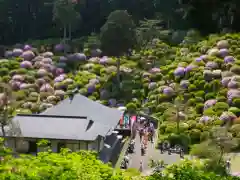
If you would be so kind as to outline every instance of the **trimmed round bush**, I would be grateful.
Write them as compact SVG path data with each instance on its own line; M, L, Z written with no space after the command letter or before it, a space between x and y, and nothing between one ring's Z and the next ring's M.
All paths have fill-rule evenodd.
M135 103L129 103L126 105L127 111L132 113L136 111L137 109L137 107Z
M240 75L240 66L236 65L235 65L231 67L230 71L238 75Z

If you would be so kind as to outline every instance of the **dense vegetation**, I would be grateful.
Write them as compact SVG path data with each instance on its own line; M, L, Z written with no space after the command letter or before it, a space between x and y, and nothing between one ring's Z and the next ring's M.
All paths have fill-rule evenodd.
M208 159L207 164L198 166L193 165L186 161L183 165L173 166L168 169L164 177L158 174L145 178L150 179L234 179L225 175L224 153L240 149L240 51L239 47L240 33L230 33L239 30L237 1L222 2L218 1L211 2L183 1L172 0L160 2L154 1L127 1L123 0L101 1L87 0L79 2L66 0L45 1L31 1L15 2L15 0L1 0L0 4L1 16L0 22L1 43L7 45L22 42L26 43L0 47L0 123L3 136L5 136L5 128L16 113L39 113L55 105L65 98L76 92L102 104L113 107L126 106L128 113L147 113L159 121L159 142L167 140L174 144L180 144L193 155ZM132 179L121 171L113 173L113 169L97 160L93 154L85 152L71 153L64 151L61 155L48 152L41 153L36 157L22 157L16 159L6 155L1 162L1 179L127 179ZM212 32L221 34L208 34ZM13 128L11 133L16 133Z
M89 35L92 32L98 32L108 16L112 11L121 9L126 10L132 15L135 22L137 23L145 18L151 19L160 18L163 20L162 26L167 29L178 30L177 35L185 34L184 31L190 28L198 28L203 34L219 32L224 28L228 28L229 30L238 31L240 27L238 24L239 18L239 1L233 0L227 1L222 1L218 0L214 1L205 1L189 0L185 1L173 0L164 0L160 1L152 0L132 1L126 0L104 0L100 1L96 0L72 1L74 2L78 2L75 8L79 15L77 20L73 22L74 26L72 27L73 37L77 37ZM0 31L1 37L0 41L4 44L11 44L25 41L29 39L35 39L58 38L64 32L59 30L61 26L59 19L53 18L54 6L54 0L38 0L34 1L26 0L20 2L16 0L1 0L0 9L1 14L0 19L1 24Z

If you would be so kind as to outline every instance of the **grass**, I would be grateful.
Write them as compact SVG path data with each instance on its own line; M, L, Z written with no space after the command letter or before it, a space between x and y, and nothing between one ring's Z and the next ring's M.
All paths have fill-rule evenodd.
M127 151L128 145L130 142L130 137L126 137L123 141L124 144L120 154L117 162L115 166L115 169L119 169L121 164L121 160L122 161L126 151Z

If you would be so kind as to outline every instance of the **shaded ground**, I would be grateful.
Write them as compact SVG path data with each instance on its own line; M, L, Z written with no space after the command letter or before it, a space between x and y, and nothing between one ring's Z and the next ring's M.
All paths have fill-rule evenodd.
M167 155L169 154L167 153L161 154L159 150L154 147L155 145L149 142L148 145L148 147L145 156L141 156L140 143L140 138L137 134L135 141L136 141L135 146L135 153L130 156L130 161L129 168L134 168L139 169L141 159L143 162L143 174L147 174L146 175L151 173L151 169L148 165L150 160L152 159L157 160L162 160L167 164L172 164L180 161L181 160L178 154Z

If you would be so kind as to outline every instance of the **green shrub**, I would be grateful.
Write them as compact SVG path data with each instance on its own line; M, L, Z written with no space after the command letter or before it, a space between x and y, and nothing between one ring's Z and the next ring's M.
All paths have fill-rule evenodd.
M224 89L220 89L220 92L219 90L218 95L223 96L225 97L228 91L228 89L226 88L222 88Z
M161 124L159 127L159 130L160 134L164 134L167 127L167 124L163 124L165 123Z
M202 103L198 103L196 106L196 111L198 114L202 114L204 106L204 104Z
M240 109L236 107L232 107L228 109L228 111L233 113L237 116L239 117L240 115Z
M197 104L196 103L195 99L193 98L192 98L188 100L187 104L190 106Z
M2 77L2 82L7 83L10 81L11 77L7 75Z
M231 67L230 71L238 75L240 74L240 66L236 65L235 65Z
M236 106L234 107L240 108L240 98L234 98L233 101L233 106Z
M211 108L209 108L205 110L204 110L203 114L207 116L212 116L216 115L216 113L213 108L212 106Z
M207 131L205 131L201 133L200 138L200 142L201 142L205 141L209 139L210 133Z
M240 132L240 124L234 124L230 129L231 134L232 132L233 137L236 137Z
M193 120L188 120L190 121L187 121L188 126L189 124L189 129L192 129L196 127L197 122Z
M213 110L216 111L222 111L220 112L227 111L229 109L229 105L226 103L222 102L218 102L213 106Z
M175 145L177 144L183 146L184 149L187 150L188 150L189 145L191 144L191 140L189 136L186 134L172 134L168 136L167 140L169 141L171 145Z
M189 136L191 140L191 143L194 144L199 143L200 142L201 130L197 129L192 129L191 131L190 129Z
M26 92L21 90L17 92L13 92L13 96L15 100L16 98L16 102L17 101L25 100L25 99L27 95L28 94L24 93Z
M0 68L0 76L5 76L9 74L9 69L7 68Z
M219 102L226 102L227 100L228 99L224 96L217 96L216 100Z
M190 84L188 88L188 91L191 92L197 90L197 88L194 84Z
M126 107L128 112L136 112L137 108L137 105L134 103L131 102L127 104Z
M170 134L171 133L175 133L176 131L176 126L172 124L170 124L166 127L165 132L166 133Z
M203 103L204 101L205 100L201 97L196 97L195 100L196 103Z
M98 100L96 98L96 97L93 96L89 96L88 98L94 101Z
M204 97L205 96L205 92L203 91L199 91L195 92L194 96L195 94L195 97Z
M81 88L79 91L79 93L83 95L87 95L87 93L88 93L86 88Z
M210 146L208 141L204 141L206 142L201 142L203 143L193 145L190 151L190 154L194 156L197 156L199 158L207 158L214 157L218 152L220 153L217 147L213 146Z
M223 124L223 121L221 120L216 120L216 122L215 120L213 124L217 126L219 126Z
M216 97L215 93L207 93L205 96L205 100L215 99L215 95Z
M16 70L16 74L22 74L23 75L28 73L28 70L23 68L18 69Z

